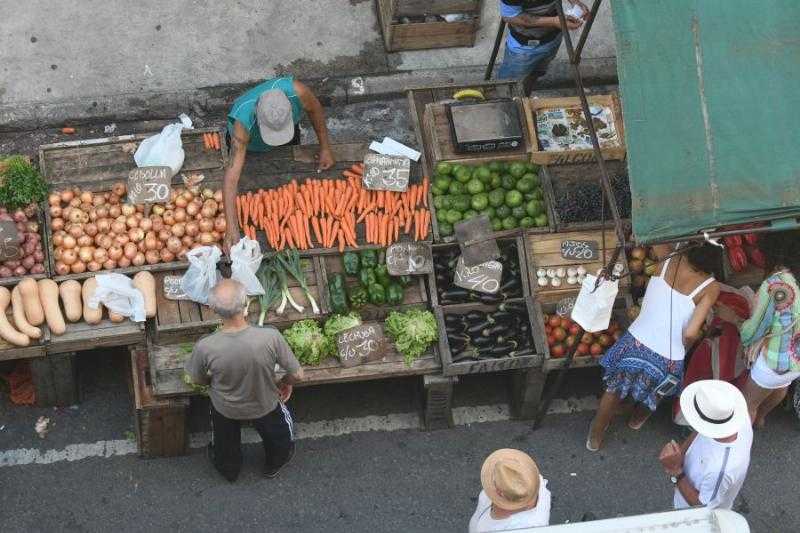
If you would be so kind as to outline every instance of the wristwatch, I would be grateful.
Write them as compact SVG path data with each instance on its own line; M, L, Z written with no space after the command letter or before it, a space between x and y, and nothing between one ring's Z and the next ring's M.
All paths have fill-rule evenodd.
M678 483L685 475L682 471L678 476L670 476L670 480L673 485L677 485Z

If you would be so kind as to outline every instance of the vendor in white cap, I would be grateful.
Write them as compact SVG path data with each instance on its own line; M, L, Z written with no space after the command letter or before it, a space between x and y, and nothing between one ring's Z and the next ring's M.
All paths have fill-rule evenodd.
M224 242L226 251L240 239L235 203L241 171L244 165L247 151L267 152L276 146L299 144L300 132L298 124L305 110L316 133L320 148L318 160L320 170L327 170L335 164L329 140L324 111L320 102L307 86L291 77L285 77L267 80L251 89L235 100L226 120L230 147L230 164L224 175L223 194L227 228Z
M481 482L483 489L479 494L477 507L469 523L469 533L480 533L494 531L508 531L513 529L545 526L549 525L551 501L551 495L546 487L547 481L541 476L537 465L530 456L521 451L513 449L499 449L488 456L481 469Z
M743 395L735 386L727 382L716 380L701 380L688 385L680 396L681 412L694 431L681 446L672 440L663 447L659 458L675 488L673 504L676 510L695 506L703 506L713 509L731 509L735 499L741 489L748 471L753 435L747 404Z

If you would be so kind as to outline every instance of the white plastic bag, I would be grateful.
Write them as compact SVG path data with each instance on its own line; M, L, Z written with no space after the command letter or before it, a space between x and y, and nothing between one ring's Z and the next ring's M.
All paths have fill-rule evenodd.
M173 176L179 172L183 164L185 155L182 145L181 132L183 128L192 129L192 122L187 115L181 114L179 118L181 122L170 124L164 127L161 132L142 141L134 154L134 159L138 167L155 166L166 166L170 168Z
M187 254L187 258L190 264L189 268L181 279L181 288L186 295L193 301L203 304L207 304L209 292L217 283L222 278L216 268L216 266L221 257L221 252L219 248L215 246L203 246L190 250Z
M248 295L264 295L263 287L256 276L256 273L261 263L262 255L258 241L245 237L237 242L230 250L231 266L231 278L243 284L246 290Z
M142 322L146 320L144 298L140 290L135 287L131 279L121 274L112 273L95 275L97 285L94 295L90 298L88 303L91 308L98 309L100 303L113 312L129 318L135 322Z
M618 280L612 281L603 279L595 291L596 277L588 273L582 283L580 292L577 298L570 317L581 326L586 332L597 332L606 330L609 326L614 304L618 291Z

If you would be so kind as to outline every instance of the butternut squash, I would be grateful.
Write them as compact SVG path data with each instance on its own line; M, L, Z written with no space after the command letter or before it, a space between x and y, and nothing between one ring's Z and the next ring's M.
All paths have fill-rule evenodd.
M26 319L22 298L18 287L15 286L11 293L11 302L14 322L18 330L29 337L35 339L41 338L42 333L40 328L32 326Z
M62 301L66 319L70 322L76 322L81 320L82 314L81 286L80 282L73 280L69 280L62 282L59 286L59 293ZM13 302L13 293L12 300Z
M5 287L0 287L0 337L6 341L17 346L28 346L30 343L30 338L26 335L18 331L10 324L6 315L6 310L11 300L11 292Z
M133 285L142 292L144 298L146 317L151 318L155 317L157 308L156 299L156 282L154 276L148 271L139 271L133 278Z
M119 323L125 320L124 316L114 312L109 309L108 313L109 315L109 319L114 323Z
M66 329L65 322L59 304L59 288L57 283L50 279L40 279L38 283L39 296L49 330L52 334L58 336L63 335Z
M21 280L17 286L20 291L27 321L34 326L38 326L44 323L45 319L43 309L40 302L38 286L34 279L27 277Z
M84 281L82 288L83 316L85 322L91 325L100 323L102 319L102 304L98 305L97 309L91 308L88 304L89 300L95 293L97 286L96 278L92 277Z

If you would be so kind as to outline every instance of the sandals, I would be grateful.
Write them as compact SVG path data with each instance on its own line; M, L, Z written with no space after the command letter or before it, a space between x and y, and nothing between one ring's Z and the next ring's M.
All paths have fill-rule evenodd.
M585 445L587 450L591 452L595 452L599 451L602 446L602 440L595 448L592 444L592 427L594 420L590 421L589 431L587 437L586 443ZM608 430L609 424L607 424L603 431L603 435Z

